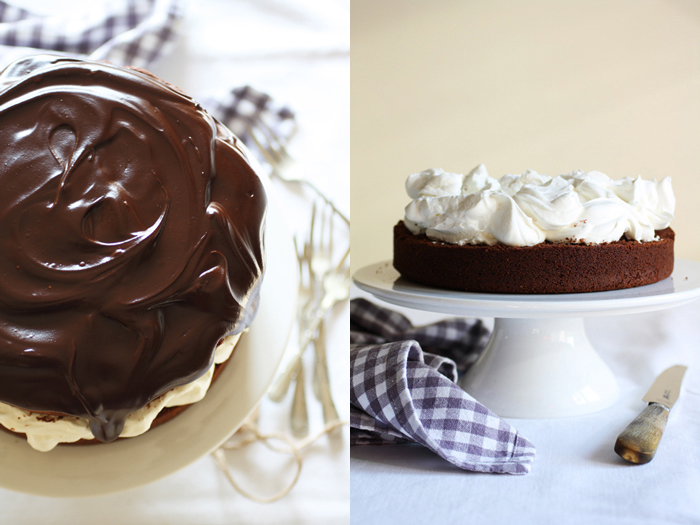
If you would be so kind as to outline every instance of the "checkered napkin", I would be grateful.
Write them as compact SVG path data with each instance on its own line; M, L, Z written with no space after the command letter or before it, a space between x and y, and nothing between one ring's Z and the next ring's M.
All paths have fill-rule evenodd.
M0 69L14 60L30 55L44 53L86 57L97 60L105 60L120 65L147 68L159 58L171 51L177 38L183 12L183 0L113 0L85 12L67 12L59 16L40 15L0 0ZM247 85L231 90L202 97L202 105L253 149L248 132L251 125L262 123L284 143L290 139L295 129L294 115L288 108L276 105L271 97Z
M482 472L520 474L528 474L535 454L535 447L511 426L456 385L458 365L444 353L457 357L459 347L465 356L459 361L463 364L473 361L488 340L488 332L479 320L452 319L417 329L403 315L380 307L364 299L356 299L351 302L351 352L350 361L351 383L351 445L419 442L450 462L466 470ZM442 354L438 355L422 351L421 343Z
M48 16L34 13L0 0L0 51L4 56L11 55L13 60L18 54L27 55L45 52L69 55L87 55L96 60L107 60L116 64L146 67L172 47L182 15L182 2L178 0L131 0L100 3L93 9L75 12L68 9L64 14Z
M289 141L296 131L296 122L294 113L287 107L278 105L270 96L249 86L242 86L216 96L205 97L202 101L202 105L214 116L226 126L249 147L257 152L257 144L252 141L249 130L253 125L263 130L261 136L268 137L267 142L281 141L284 146ZM259 156L259 160L265 160L265 156ZM275 140L269 137L274 134Z

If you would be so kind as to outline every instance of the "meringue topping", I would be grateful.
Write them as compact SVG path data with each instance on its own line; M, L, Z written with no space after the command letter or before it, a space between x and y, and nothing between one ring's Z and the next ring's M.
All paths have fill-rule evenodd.
M657 240L655 231L667 228L673 218L675 203L670 176L660 182L644 180L640 177L615 180L598 171L577 171L552 177L529 170L520 175L506 175L497 180L489 176L482 163L466 175L446 172L440 169L431 169L408 176L406 184L407 193L413 199L405 209L405 225L413 234L424 234L429 238L454 244L502 244L510 246L531 246L543 242L596 244L617 241L623 238L645 242Z

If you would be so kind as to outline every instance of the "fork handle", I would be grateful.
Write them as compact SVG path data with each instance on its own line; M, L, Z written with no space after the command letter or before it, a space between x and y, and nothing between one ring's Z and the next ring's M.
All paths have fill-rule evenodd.
M292 434L298 438L306 437L309 432L309 423L308 414L305 391L305 385L303 363L299 360L299 369L296 375L296 382L290 420Z
M273 402L281 402L285 397L289 389L292 380L298 372L298 369L301 365L301 353L299 353L289 364L282 374L279 375L272 386L269 391L268 396Z
M325 342L324 324L323 320L319 323L318 335L315 341L316 360L315 361L315 385L317 389L317 396L321 403L324 423L330 423L339 419L338 413L333 401L330 386L330 381L327 364L327 358Z
M325 324L324 319L321 319L319 323L316 337L313 342L315 358L314 362L313 389L316 398L320 401L321 397L320 385L322 381L322 377L324 370L327 366L325 339ZM328 375L326 369L326 376Z
M300 338L300 342L295 354L285 369L278 375L268 393L268 397L275 402L279 402L285 397L298 366L301 361L301 357L309 344L314 338L321 320L326 315L332 304L322 304L316 316L304 330Z

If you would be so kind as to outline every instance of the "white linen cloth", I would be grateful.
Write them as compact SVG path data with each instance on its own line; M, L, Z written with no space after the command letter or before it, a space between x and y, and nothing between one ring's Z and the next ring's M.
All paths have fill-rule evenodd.
M292 106L299 124L299 130L289 150L301 163L307 175L346 215L349 209L349 1L314 2L305 0L251 2L219 0L186 0L180 33L171 53L148 68L154 73L200 100L213 93L248 84L271 95L276 102ZM308 524L347 523L349 519L349 440L346 426L340 438L323 438L303 451L304 465L297 486L279 502L265 505L252 502L235 492L210 457L205 457L159 482L118 494L84 499L50 499L0 490L0 523L27 525L40 523L82 525L98 521L105 525L140 524ZM237 453L234 474L238 482L251 492L263 496L278 492L293 479L294 460L266 453L262 446L255 445ZM342 420L348 420L348 307L338 306L326 324L327 347L333 393ZM308 227L308 197L283 184L274 183L278 199L288 215L290 231ZM288 429L290 394L281 405L264 399L261 405L261 429L265 434ZM310 393L311 374L307 374L311 433L322 427L321 408ZM96 9L96 0L72 0L63 2L62 9L79 10ZM29 0L32 9L60 10L62 5L54 0ZM314 353L307 352L309 371Z
M528 475L517 477L466 473L419 446L367 446L351 448L351 490L352 524L386 523L541 524L619 525L700 523L700 456L696 453L700 434L700 299L684 306L643 314L589 317L585 321L589 340L614 373L620 386L621 397L613 407L591 415L558 419L507 419L537 446L537 456ZM659 373L676 363L688 365L679 401L673 409L656 457L647 465L632 465L619 458L613 450L616 437L646 405L641 399ZM445 316L391 306L418 324L433 322ZM354 289L352 297L372 297Z

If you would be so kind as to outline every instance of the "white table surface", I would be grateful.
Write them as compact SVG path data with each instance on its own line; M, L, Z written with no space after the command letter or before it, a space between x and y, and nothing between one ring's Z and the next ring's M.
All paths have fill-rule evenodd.
M187 2L182 36L173 53L151 68L154 73L180 87L197 98L246 83L271 95L277 102L288 104L295 112L301 128L290 149L307 170L308 176L347 213L349 209L349 2L345 0L315 2L310 0L264 1L191 0ZM279 502L264 505L248 501L233 490L209 456L158 482L119 494L83 499L49 499L0 490L0 524L146 524L347 523L349 519L349 446L347 426L339 439L323 438L305 450L302 474L293 490ZM264 452L260 445L231 455L238 483L258 495L270 495L283 488L293 477L293 462ZM341 418L348 419L348 307L341 305L333 311L327 332L333 392ZM276 184L279 200L288 214L290 231L306 225L309 200L292 189ZM265 433L287 429L290 396L280 405L263 399L260 426ZM312 433L322 427L320 403L309 401ZM69 3L71 9L88 8L90 1Z
M700 300L686 305L651 313L586 318L588 338L616 375L621 389L620 399L613 407L598 413L581 417L545 420L509 419L510 423L536 445L537 453L530 473L524 476L469 473L454 467L419 445L359 446L351 447L351 522L360 525L379 523L570 524L663 524L700 523L700 393ZM684 380L680 399L674 408L656 456L650 464L637 466L625 463L612 451L616 437L646 405L640 400L657 375L675 363L689 366ZM388 305L355 288L351 297L364 297L405 314L416 324L425 324L446 317Z

